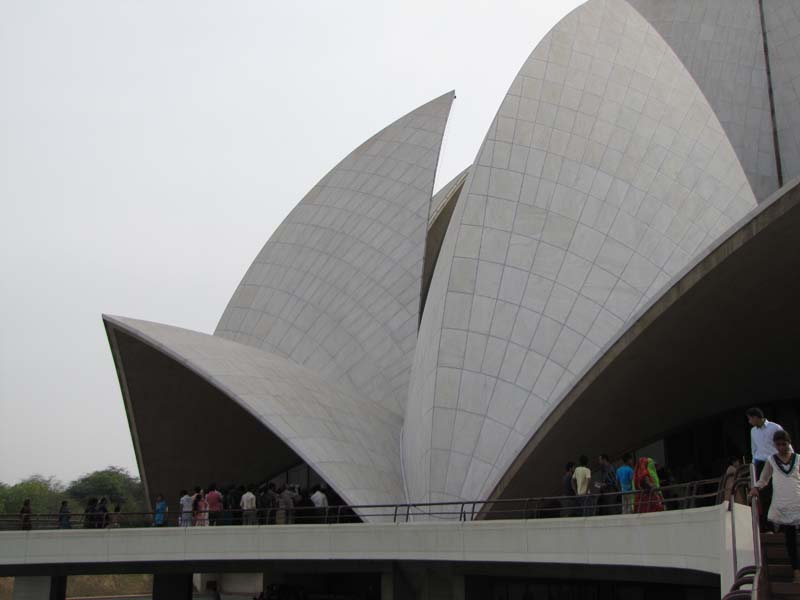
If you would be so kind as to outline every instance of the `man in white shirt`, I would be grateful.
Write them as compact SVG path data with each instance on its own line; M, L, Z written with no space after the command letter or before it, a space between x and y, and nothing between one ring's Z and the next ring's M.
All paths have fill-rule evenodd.
M322 523L326 522L326 510L329 505L327 495L323 492L321 488L317 486L314 490L310 497L310 499L315 508L316 517L316 521Z
M320 488L316 488L316 489L310 498L312 502L316 508L323 508L328 507L328 499L326 495Z
M256 503L256 497L250 488L253 486L248 486L247 491L242 496L240 502L240 506L243 512L243 525L253 525L257 524Z
M769 457L777 453L773 440L774 434L778 431L783 431L782 427L776 423L768 421L760 408L752 407L745 412L751 426L751 450L756 473L756 479L760 478L763 469ZM761 491L760 496L761 508L760 521L763 532L768 530L767 514L772 500L772 490L771 483Z
M193 500L186 490L181 490L181 496L179 501L180 507L180 525L183 527L188 527L192 525Z
M582 507L582 516L590 516L592 507L591 506L590 490L591 476L591 472L588 466L589 461L587 456L584 455L579 457L579 466L575 468L572 477L572 481L573 489L577 498L578 506Z

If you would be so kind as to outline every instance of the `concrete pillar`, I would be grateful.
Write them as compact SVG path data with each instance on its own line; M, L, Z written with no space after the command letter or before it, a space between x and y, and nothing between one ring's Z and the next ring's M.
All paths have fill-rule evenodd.
M14 577L13 600L65 600L66 594L66 576L41 576L37 577Z
M452 596L453 600L465 600L466 593L465 586L465 578L463 574L457 573L452 573Z
M394 600L394 587L395 583L394 578L394 573L390 571L381 573L381 594L380 596L381 600Z
M219 583L220 575L216 573L195 573L193 576L193 585L195 590L202 593L211 590L216 591L220 589Z
M244 594L256 596L265 590L265 580L264 573L221 573L219 581L220 587L219 591L224 593L237 594Z
M153 585L152 600L192 600L193 584L192 577L192 573L171 573L167 574L155 574L153 580Z
M285 574L283 570L273 565L270 565L264 569L262 574L263 580L263 588L265 592L269 592L271 586L278 586L285 583Z

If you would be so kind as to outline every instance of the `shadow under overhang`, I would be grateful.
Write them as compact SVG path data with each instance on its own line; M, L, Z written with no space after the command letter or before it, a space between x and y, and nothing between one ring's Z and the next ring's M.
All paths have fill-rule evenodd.
M159 493L169 501L176 499L181 488L190 490L197 486L205 487L212 482L222 485L257 484L302 462L301 458L272 431L226 394L189 368L144 340L104 319L105 325L122 391L140 473L149 503Z
M490 499L531 497L559 493L564 464L582 454L593 457L605 452L613 457L642 446L691 423L731 409L800 395L800 179L787 184L739 225L732 234L686 270L666 292L645 309L546 418L490 495Z

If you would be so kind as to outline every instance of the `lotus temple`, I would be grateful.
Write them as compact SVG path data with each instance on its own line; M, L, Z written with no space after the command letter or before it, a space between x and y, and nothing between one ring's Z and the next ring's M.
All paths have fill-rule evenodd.
M452 180L434 188L440 149L456 92L444 93L405 114L354 149L309 190L255 256L211 333L118 316L103 315L143 482L150 498L213 481L256 482L271 480L325 483L367 527L383 519L360 507L409 503L484 502L560 494L564 464L582 454L619 459L625 452L646 452L674 470L715 478L725 469L724 458L749 454L749 431L743 409L756 404L795 435L800 432L800 352L800 3L795 0L589 0L561 20L535 47L510 85L472 162ZM198 462L186 448L211 438L218 448ZM414 527L445 527L420 518Z

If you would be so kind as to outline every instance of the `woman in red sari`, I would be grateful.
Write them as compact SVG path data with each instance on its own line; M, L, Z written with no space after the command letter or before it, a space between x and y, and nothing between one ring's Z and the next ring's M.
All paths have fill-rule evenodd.
M662 512L664 508L661 494L658 490L659 484L654 473L654 464L651 466L652 459L645 457L641 457L638 461L634 474L634 488L637 492L635 498L635 513Z

